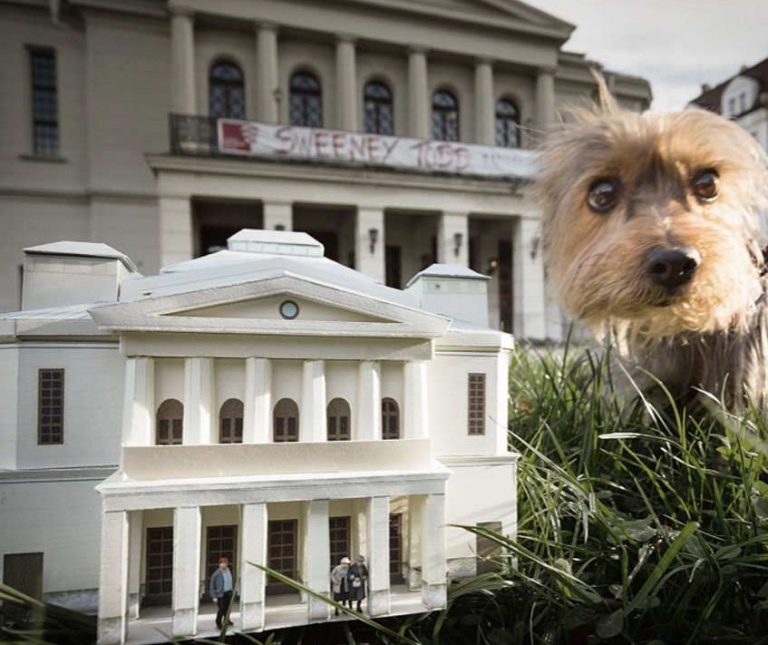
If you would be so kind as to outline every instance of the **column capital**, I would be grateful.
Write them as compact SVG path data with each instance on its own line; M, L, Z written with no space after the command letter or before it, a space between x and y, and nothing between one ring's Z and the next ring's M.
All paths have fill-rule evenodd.
M357 37L351 34L345 33L336 33L335 35L337 43L347 43L354 44L358 41Z
M420 54L425 56L430 53L431 50L425 46L413 44L407 46L408 55L416 55Z
M253 23L253 27L256 32L267 31L276 33L280 27L275 23L264 21L257 21Z
M557 70L557 66L550 66L545 65L536 67L536 75L550 75L554 76Z
M486 65L493 66L495 60L489 57L477 57L473 60L476 67Z
M172 16L187 17L194 19L196 13L193 9L186 7L176 5L172 3L168 8Z

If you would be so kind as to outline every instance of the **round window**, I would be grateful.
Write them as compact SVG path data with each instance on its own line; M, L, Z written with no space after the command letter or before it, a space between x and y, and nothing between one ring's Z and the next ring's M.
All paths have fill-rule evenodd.
M295 302L291 301L284 301L280 306L279 310L282 317L289 320L295 319L299 313L299 307Z

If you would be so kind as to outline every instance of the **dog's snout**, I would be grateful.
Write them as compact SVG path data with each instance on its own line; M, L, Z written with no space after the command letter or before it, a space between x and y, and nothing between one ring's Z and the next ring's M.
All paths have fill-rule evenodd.
M647 264L647 270L650 277L655 283L668 289L673 289L689 281L693 276L701 261L700 254L692 248L674 248L672 249L655 249L648 255Z

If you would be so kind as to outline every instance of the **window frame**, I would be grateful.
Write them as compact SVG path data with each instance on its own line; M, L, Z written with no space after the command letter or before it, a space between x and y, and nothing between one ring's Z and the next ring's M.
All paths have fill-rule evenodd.
M494 126L494 137L496 147L512 148L521 148L520 125L521 121L519 104L508 96L502 96L496 102L494 112L495 117ZM514 114L506 113L502 113L500 108L502 104L506 104L512 107ZM503 127L503 142L499 142L499 124L501 120ZM511 123L513 135L512 146L509 142L510 126Z
M26 45L28 66L30 94L31 142L32 154L37 157L58 158L61 152L61 134L58 84L58 59L56 49L52 47L39 45ZM35 56L43 56L50 57L53 69L51 86L35 80ZM40 97L38 93L52 93L52 101L54 108L54 119L40 118L35 107L36 99ZM38 127L45 127L52 128L55 132L55 145L49 147L41 145L42 137L38 137Z
M242 66L235 61L229 58L218 58L211 63L208 72L208 104L209 116L213 118L223 118L244 120L247 114L245 76ZM214 79L214 70L226 66L236 69L240 76L240 80L220 79ZM213 87L218 87L223 88L223 114L215 114L213 108ZM232 99L232 93L239 89L241 95L242 113L238 115L232 113L233 102Z
M459 142L461 138L460 115L460 102L457 95L453 90L443 87L434 90L432 94L431 109L432 137L435 140L449 142ZM436 105L436 100L439 95L449 96L453 103L453 107L448 107L440 105ZM451 113L455 115L455 138L448 137L448 128ZM437 129L439 125L442 131L438 134ZM439 114L439 123L437 117Z
M469 372L467 380L467 431L469 436L482 436L486 434L486 425L485 420L486 416L487 396L487 378L485 373L481 372Z
M155 446L164 446L183 445L184 431L184 405L180 400L173 398L169 398L162 401L157 408L155 415ZM161 413L164 407L168 408L177 403L180 407L181 417L173 416L172 417L169 412L167 417L161 418ZM161 442L161 423L168 423L166 428L163 432L167 435ZM179 436L175 436L177 428Z
M401 439L402 433L402 419L398 402L393 397L383 397L381 400L381 424L382 440L397 440ZM387 436L388 434L387 419L389 419L393 417L396 421L396 434L393 436ZM385 405L390 402L394 405L394 409L389 411L385 410Z
M38 399L37 422L37 445L63 445L64 439L65 383L65 368L38 368ZM44 379L54 376L59 377L59 400L51 400L54 395L52 391L46 394L44 387ZM60 408L58 414L54 415L51 408ZM47 405L49 412L44 415L44 409ZM49 421L44 421L44 417L49 417ZM56 384L50 383L51 387ZM46 396L49 400L45 400Z
M320 128L324 127L323 92L322 83L318 74L310 70L301 68L294 71L289 78L288 90L289 96L288 104L289 122L291 126L300 127ZM298 77L303 77L311 79L316 87L312 88L302 87L295 87L295 82ZM317 101L317 111L318 118L315 123L310 117L312 113L308 105L312 99ZM294 96L300 99L299 109L301 113L301 119L295 119Z
M288 397L283 397L276 402L272 412L273 420L272 439L273 443L295 443L299 441L300 437L300 410L296 401ZM284 407L290 404L292 405L292 411L295 410L295 416L285 415L278 416L281 403ZM294 428L290 428L292 419L294 422Z
M394 97L393 92L389 84L382 80L378 79L371 79L364 84L363 91L363 119L364 131L369 134L374 134L384 136L394 136L395 132ZM382 112L384 108L389 109L389 123L390 127L389 131L382 131ZM384 89L387 94L387 97L376 96L369 94L369 90L375 86ZM369 103L371 108L370 114L373 120L372 124L373 128L369 128Z
M219 444L243 444L243 430L244 408L243 402L239 399L233 397L225 400L220 407L219 412ZM225 437L225 421L227 428ZM233 409L237 406L237 410Z
M352 437L351 424L351 407L346 399L339 397L335 397L327 404L327 441L350 441Z

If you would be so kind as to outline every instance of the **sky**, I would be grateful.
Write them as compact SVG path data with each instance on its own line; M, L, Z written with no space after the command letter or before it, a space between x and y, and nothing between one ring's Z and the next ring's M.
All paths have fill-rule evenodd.
M563 49L583 53L611 70L645 77L651 83L654 99L651 109L657 111L680 109L699 94L703 83L715 85L737 73L743 65L751 66L768 56L768 0L526 0L529 4L576 25L576 29Z

